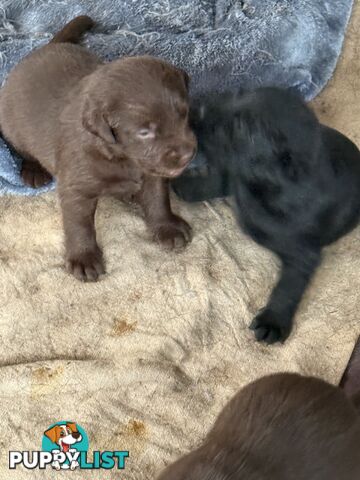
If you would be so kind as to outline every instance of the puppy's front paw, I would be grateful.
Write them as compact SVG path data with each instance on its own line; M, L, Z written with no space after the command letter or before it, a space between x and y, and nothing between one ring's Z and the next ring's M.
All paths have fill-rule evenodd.
M51 182L52 177L41 165L36 162L24 161L22 167L21 172L21 176L24 183L25 184L33 188L38 188L47 184Z
M250 325L250 329L254 331L255 335L257 341L262 341L268 344L272 344L278 342L284 342L288 337L291 331L291 319L285 319L268 309L264 309L259 312Z
M74 254L68 253L66 261L66 267L67 271L75 276L78 280L83 281L97 281L99 276L105 273L105 269L101 251L99 250L87 251L78 254Z
M192 237L191 233L192 231L190 225L184 220L180 217L174 215L165 223L157 225L153 228L154 232L154 239L164 246L169 249L178 248L183 248L190 242Z

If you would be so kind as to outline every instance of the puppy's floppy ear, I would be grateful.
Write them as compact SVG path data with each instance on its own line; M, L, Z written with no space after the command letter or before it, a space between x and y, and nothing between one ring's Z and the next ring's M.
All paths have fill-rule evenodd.
M69 429L73 432L77 432L78 431L77 428L76 423L71 422L67 422L67 424L66 424L68 428L71 428Z
M52 441L50 442L56 443L59 438L59 428L61 428L57 425L55 425L55 426L51 428L44 432L44 435L50 439Z
M175 86L180 78L181 78L186 89L187 90L188 90L190 81L190 78L186 71L178 67L173 65L163 64L161 67L164 77L169 83L170 84L174 82L175 80Z
M188 74L185 70L179 69L183 77L186 89L189 90L190 78L190 76Z
M100 138L104 141L111 144L115 144L116 140L113 131L106 118L106 113L105 115L104 109L99 103L91 99L87 98L84 103L82 115L82 123L84 128L94 135Z

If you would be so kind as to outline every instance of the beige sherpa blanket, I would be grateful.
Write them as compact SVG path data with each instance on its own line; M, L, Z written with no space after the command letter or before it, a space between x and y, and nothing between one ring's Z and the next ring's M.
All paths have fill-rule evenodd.
M256 343L248 326L254 314L266 301L277 275L277 260L239 231L228 202L221 201L196 206L174 202L174 206L194 227L194 240L184 253L165 253L151 241L139 212L107 198L100 205L97 215L98 236L105 253L108 275L97 284L81 284L64 271L61 221L55 193L36 198L0 198L0 480L65 478L102 480L119 478L118 470L62 472L18 469L9 471L8 450L40 450L43 433L53 422L70 419L82 426L89 436L91 450L129 450L130 457L120 478L142 480L151 479L168 462L178 457L200 441L225 403L242 385L269 372L287 370L316 375L334 383L339 381L360 330L360 228L326 250L323 263L301 305L293 333L285 345L269 347ZM316 109L328 123L339 128L357 141L359 132L360 104L356 97L360 85L359 46L360 8L356 7L343 58L334 81L316 103Z

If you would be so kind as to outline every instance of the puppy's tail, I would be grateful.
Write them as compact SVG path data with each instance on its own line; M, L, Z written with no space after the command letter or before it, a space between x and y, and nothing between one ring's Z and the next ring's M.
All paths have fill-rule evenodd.
M50 43L78 43L82 35L93 27L95 23L89 16L83 15L82 16L78 16L65 25L63 29L56 33Z

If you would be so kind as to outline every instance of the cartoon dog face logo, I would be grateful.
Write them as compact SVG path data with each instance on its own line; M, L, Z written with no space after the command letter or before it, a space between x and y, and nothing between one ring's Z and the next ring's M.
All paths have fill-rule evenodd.
M81 442L82 438L81 434L78 430L76 424L71 422L67 422L66 424L60 425L55 425L43 433L52 442L59 446L59 450L53 450L53 452L74 453L76 452L76 449L72 448L75 443ZM69 468L73 470L79 466L78 462L74 460L69 465L66 463L60 464L60 461L54 461L52 465L56 470L65 469Z
M66 453L70 449L72 445L82 440L82 436L78 431L75 423L67 423L64 425L56 425L43 433L53 442L60 446L60 450Z

